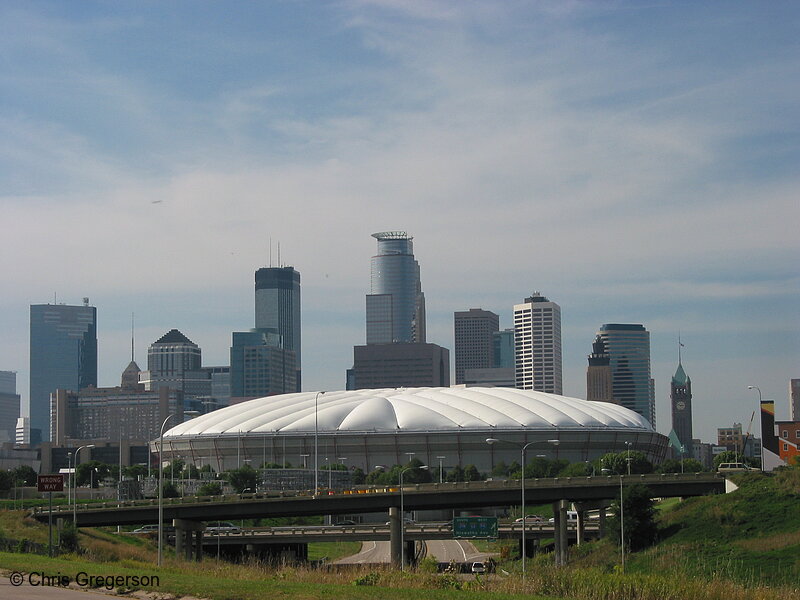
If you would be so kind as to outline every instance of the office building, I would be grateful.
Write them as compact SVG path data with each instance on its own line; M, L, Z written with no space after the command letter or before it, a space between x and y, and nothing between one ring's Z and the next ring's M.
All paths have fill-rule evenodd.
M494 367L485 369L477 368L465 369L464 374L463 384L468 387L508 387L513 388L516 386L515 373L513 368Z
M369 389L411 387L446 387L450 385L449 368L449 352L446 348L430 343L396 343L354 346L354 365L348 376L348 389Z
M604 324L598 333L610 358L614 402L636 412L644 417L655 427L655 384L651 377L650 358L650 333L640 324Z
M231 350L230 387L231 403L237 403L245 399L295 392L297 371L294 351L283 348L283 337L274 329L254 329L246 332L233 332Z
M295 379L298 393L301 388L301 312L300 273L290 266L285 267L271 267L258 269L255 273L255 329L274 329L283 339L283 348L294 352L296 368Z
M412 237L403 231L391 231L372 234L377 239L378 250L371 260L371 292L366 298L366 344L405 343L422 343L426 342L425 317L425 299L421 288L419 263L414 259Z
M562 366L561 319L560 306L536 292L531 296L525 299L523 303L514 305L515 365L516 388L524 390L533 390L562 395Z
M692 457L693 448L692 403L691 379L686 375L680 360L675 375L671 378L670 391L672 422L672 428L678 438L683 449L684 456Z
M515 363L514 332L514 328L493 332L492 336L493 352L493 366L496 368L514 369Z
M592 347L593 351L588 356L587 381L587 400L591 401L614 402L612 376L610 357L606 351L604 341L597 335Z
M50 396L57 388L75 391L91 386L97 386L97 319L96 308L90 305L87 297L82 306L58 304L30 305L30 387L28 413L30 420L30 442L35 445L36 440L50 440L49 418Z
M30 417L21 417L17 419L16 426L16 446L31 446ZM41 438L37 441L41 444Z
M158 437L162 423L171 413L180 415L171 423L172 427L182 422L183 398L180 391L165 387L152 391L115 387L111 388L86 388L78 392L58 389L52 394L50 412L53 435L51 440L55 446L65 446L80 440L109 440L117 445L120 440L142 444Z
M165 387L183 392L184 397L187 401L199 398L208 398L211 394L211 374L202 368L202 353L200 347L178 330L172 329L148 347L148 370L140 373L140 381L146 391L156 391Z
M800 421L800 379L790 379L790 386L789 398L790 402L790 417L792 421Z
M455 376L457 385L464 383L464 373L466 369L486 369L494 367L493 333L499 331L499 316L495 313L478 308L474 308L467 311L458 311L454 313L455 363Z
M14 443L16 439L16 424L17 420L20 416L20 397L16 392L16 372L10 371L0 371L0 444L5 443Z

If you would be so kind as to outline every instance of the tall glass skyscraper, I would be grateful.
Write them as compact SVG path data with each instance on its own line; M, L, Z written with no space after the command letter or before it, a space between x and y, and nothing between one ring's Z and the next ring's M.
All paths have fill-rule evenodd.
M30 305L30 378L29 409L32 443L36 438L36 431L41 432L41 440L50 441L50 394L59 389L77 391L89 386L97 386L97 333L96 308L90 305L87 297L81 307L58 304Z
M650 333L640 324L604 324L597 334L603 343L610 360L614 401L619 404L636 412L644 417L655 427L655 386L651 377L650 356Z
M413 254L413 238L404 231L391 231L371 234L378 240L378 252L371 259L371 292L366 298L366 344L405 343L426 343L425 320L425 301L421 286L419 265Z
M260 268L255 273L255 328L259 330L267 329L276 331L283 339L283 348L294 352L296 391L301 391L301 317L300 274L292 266Z

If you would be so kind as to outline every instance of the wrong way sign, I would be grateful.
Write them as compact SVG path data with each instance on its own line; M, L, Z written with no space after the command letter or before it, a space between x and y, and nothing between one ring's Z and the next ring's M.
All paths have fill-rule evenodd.
M64 490L64 476L61 474L55 474L51 475L37 475L37 487L39 492L59 492Z

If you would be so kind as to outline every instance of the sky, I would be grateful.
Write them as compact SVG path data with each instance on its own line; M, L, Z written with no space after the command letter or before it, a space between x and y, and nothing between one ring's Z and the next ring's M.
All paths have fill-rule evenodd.
M354 345L364 343L365 298L376 231L405 230L413 237L428 309L428 341L453 349L453 312L478 307L499 313L502 327L511 327L511 307L536 290L562 306L564 395L585 397L586 356L602 323L642 323L650 332L659 432L669 433L669 381L676 369L679 334L684 368L693 381L695 437L715 442L716 428L749 421L758 399L750 384L775 401L778 419L788 419L788 380L800 377L800 251L800 6L794 3L435 1L374 0L241 2L56 2L7 0L0 4L0 370L16 370L18 391L27 405L29 305L51 302L79 304L85 296L98 309L99 385L114 386L130 358L131 315L135 313L136 361L146 369L146 346L174 327L202 347L204 365L228 365L231 333L253 327L255 269L281 263L301 271L304 389L343 389Z

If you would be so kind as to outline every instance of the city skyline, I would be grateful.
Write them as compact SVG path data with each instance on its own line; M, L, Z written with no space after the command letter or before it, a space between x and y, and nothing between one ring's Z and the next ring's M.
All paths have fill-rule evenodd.
M5 90L0 128L0 198L8 227L1 256L0 370L17 371L17 391L28 401L28 306L54 300L76 305L86 295L98 309L99 385L113 385L130 359L130 314L136 313L137 363L144 365L147 345L175 327L201 346L207 364L228 364L231 332L252 328L252 272L269 261L269 239L280 241L284 260L303 274L303 389L342 389L354 346L364 342L364 299L374 231L405 230L413 233L424 278L428 341L453 349L452 312L478 307L500 314L500 329L511 327L512 305L539 288L562 307L564 395L584 397L586 361L597 328L606 323L642 323L650 332L659 431L669 425L669 382L677 366L677 337L681 334L684 367L692 374L695 435L711 442L718 427L748 420L759 399L750 384L775 401L778 420L788 418L788 386L800 367L798 242L796 237L800 112L800 54L796 37L800 7L732 4L723 11L706 4L573 3L555 6L344 2L312 10L304 3L240 7L236 10L190 3L132 6L87 3L77 12L57 3L6 2L0 9Z

